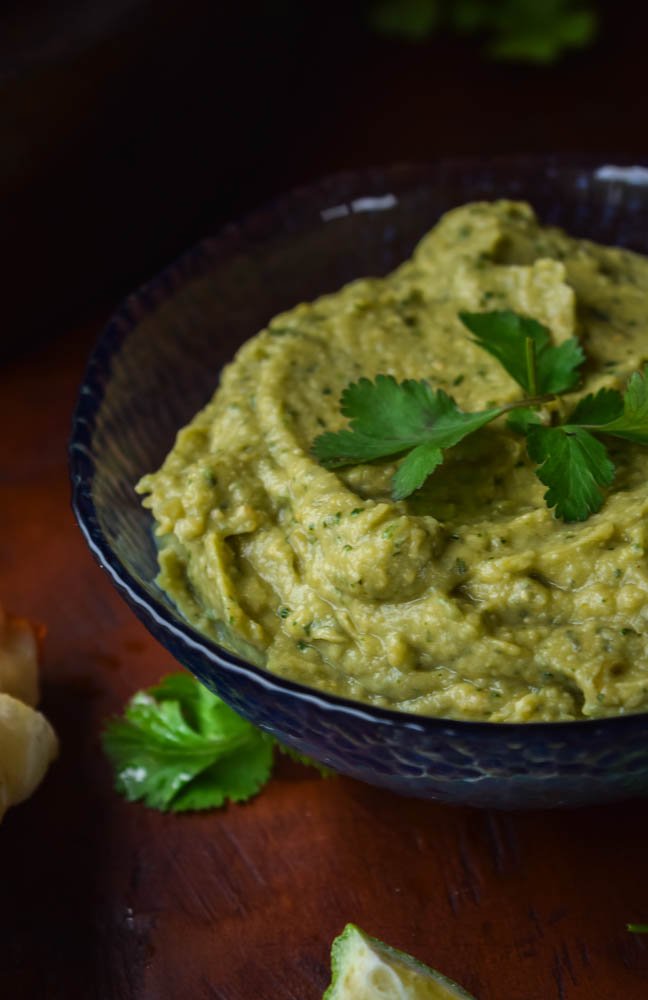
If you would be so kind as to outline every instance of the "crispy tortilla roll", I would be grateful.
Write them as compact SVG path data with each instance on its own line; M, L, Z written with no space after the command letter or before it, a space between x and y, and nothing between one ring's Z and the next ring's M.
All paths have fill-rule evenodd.
M43 778L49 765L58 753L58 742L53 729L42 714L8 694L0 694L0 821L8 808L25 800L33 793Z

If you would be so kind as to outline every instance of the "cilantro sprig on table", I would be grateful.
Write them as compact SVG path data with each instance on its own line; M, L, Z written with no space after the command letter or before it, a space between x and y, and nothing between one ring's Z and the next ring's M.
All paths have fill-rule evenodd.
M508 428L526 437L528 455L536 465L536 475L548 489L544 496L547 505L564 521L583 521L602 507L605 489L614 481L615 467L600 434L648 446L648 370L632 374L624 394L612 389L603 389L582 399L563 423L550 425L538 406L578 387L585 354L576 337L554 346L548 329L536 320L505 310L480 313L460 313L460 320L474 336L474 342L496 358L527 395L519 401L476 412L464 412L444 390L433 390L425 380L397 382L391 375L377 375L373 381L363 378L347 386L341 397L341 413L349 419L349 428L317 436L311 450L321 464L330 469L404 455L392 480L392 498L399 501L409 496L443 463L445 451L509 410Z
M314 766L324 775L330 772L277 741L239 716L217 696L188 674L179 673L165 677L159 685L135 694L125 708L123 718L111 720L103 733L103 746L114 768L116 789L130 801L143 801L147 806L163 811L202 810L222 806L227 801L238 802L247 800L259 792L269 779L273 766L275 747L302 763Z

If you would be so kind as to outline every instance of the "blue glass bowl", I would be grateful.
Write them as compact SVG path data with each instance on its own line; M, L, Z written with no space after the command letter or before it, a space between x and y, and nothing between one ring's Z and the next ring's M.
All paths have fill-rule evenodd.
M212 394L219 371L241 343L261 329L274 314L364 275L384 274L409 255L417 241L445 210L470 200L503 197L529 199L545 222L561 225L571 233L648 252L648 169L613 160L614 166L589 161L531 157L489 161L447 161L432 166L400 167L340 175L297 191L207 239L126 300L102 334L80 388L70 448L74 511L92 552L148 629L179 661L246 718L288 744L345 774L401 793L468 805L511 808L564 806L613 800L644 793L648 786L648 714L591 721L560 723L499 724L426 718L365 705L315 691L270 674L202 636L187 624L154 582L157 569L150 514L143 509L132 487L143 473L159 467L178 430Z

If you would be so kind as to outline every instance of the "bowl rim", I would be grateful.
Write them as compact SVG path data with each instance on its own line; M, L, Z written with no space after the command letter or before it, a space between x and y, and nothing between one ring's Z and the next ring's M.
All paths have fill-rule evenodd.
M270 237L308 202L317 207L322 224L321 212L330 205L325 200L342 187L371 189L372 198L383 180L407 177L412 184L429 179L434 172L474 168L508 171L516 167L543 170L579 169L591 171L604 167L637 168L647 170L641 186L648 185L648 157L625 153L571 154L519 154L490 156L454 156L426 162L402 163L336 172L294 188L210 232L128 296L118 306L102 329L90 354L78 390L68 447L72 510L91 553L130 606L140 608L145 625L152 620L160 631L170 634L177 644L208 659L218 670L245 677L267 691L309 703L319 711L334 712L371 722L431 735L450 735L455 730L497 739L503 736L524 739L530 732L551 739L563 739L578 732L597 735L600 728L643 729L648 726L648 711L585 719L551 721L497 722L422 715L350 699L284 678L233 653L179 618L173 621L164 603L151 597L116 556L101 527L92 494L96 466L92 447L93 437L114 360L131 332L185 286L211 271L219 258L248 243L259 246L259 234L267 229L268 217L273 221ZM384 194L390 193L386 182Z

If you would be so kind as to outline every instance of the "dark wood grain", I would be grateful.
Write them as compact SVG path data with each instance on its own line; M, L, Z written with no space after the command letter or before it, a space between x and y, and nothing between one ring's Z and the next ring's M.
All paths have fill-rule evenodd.
M0 598L12 609L47 623L43 707L59 731L63 753L32 801L11 811L0 829L0 993L15 1000L208 1000L318 1000L327 982L329 942L349 919L447 972L483 1000L643 1000L648 994L648 940L626 933L626 920L648 920L647 802L569 812L508 814L454 808L399 798L346 779L323 780L295 764L282 762L268 788L251 803L205 814L166 816L123 802L112 792L111 775L98 741L101 724L138 687L153 682L175 665L124 606L88 553L69 511L65 445L76 384L95 329L67 337L64 350L46 352L0 371Z

